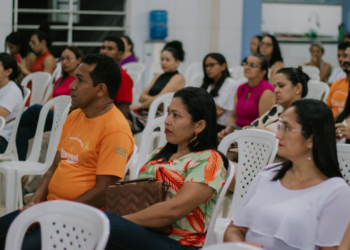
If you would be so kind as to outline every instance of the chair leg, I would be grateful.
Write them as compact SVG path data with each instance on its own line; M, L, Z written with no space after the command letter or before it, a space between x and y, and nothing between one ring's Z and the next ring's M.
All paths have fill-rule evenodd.
M16 183L15 172L14 170L9 170L5 172L6 190L6 200L5 198L6 206L6 213L9 213L14 211L17 210L17 194L16 185L13 185Z
M17 173L17 194L19 205L20 210L22 207L23 209L23 198L22 185L21 181L22 175L21 175Z

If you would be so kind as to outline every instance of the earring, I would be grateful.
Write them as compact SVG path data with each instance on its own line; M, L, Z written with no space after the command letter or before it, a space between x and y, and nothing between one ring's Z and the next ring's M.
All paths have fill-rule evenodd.
M309 162L311 159L311 157L308 157Z
M195 132L195 136L189 141L189 145L190 144L196 141L197 139L197 135L200 133L196 131ZM198 142L197 143L193 146L197 146Z
M298 92L295 93L298 94Z

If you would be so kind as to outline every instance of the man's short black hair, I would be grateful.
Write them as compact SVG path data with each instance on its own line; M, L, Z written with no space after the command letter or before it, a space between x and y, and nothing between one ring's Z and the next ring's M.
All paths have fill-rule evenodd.
M125 52L125 45L122 39L118 37L114 36L111 36L107 37L103 40L106 41L111 41L115 43L116 43L118 50L118 51Z
M115 63L113 59L105 55L97 54L89 54L84 56L81 63L84 63L90 65L95 65L95 67L90 73L91 79L92 77L94 87L103 82L107 87L109 96L113 101L117 94L121 83L121 71L119 65Z
M338 50L344 50L349 47L350 47L350 42L340 42L338 45Z

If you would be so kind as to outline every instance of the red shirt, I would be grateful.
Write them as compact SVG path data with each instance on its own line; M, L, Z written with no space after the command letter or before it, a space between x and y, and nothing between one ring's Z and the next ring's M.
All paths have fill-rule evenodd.
M126 71L122 68L120 68L121 72L121 84L117 94L114 100L114 104L124 103L131 104L132 104L133 90L133 82L132 80Z

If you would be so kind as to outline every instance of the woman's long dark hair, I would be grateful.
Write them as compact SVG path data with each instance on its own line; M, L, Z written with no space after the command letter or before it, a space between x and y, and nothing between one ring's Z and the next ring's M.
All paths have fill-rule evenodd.
M10 80L16 83L16 84L20 89L22 93L22 97L23 95L23 90L21 86L19 84L17 80L17 79L19 72L17 63L14 57L9 54L5 53L0 53L0 60L2 63L4 70L12 69L12 73L9 76L9 80Z
M25 58L27 55L29 51L29 41L25 35L19 32L13 32L7 36L5 40L5 42L7 42L14 45L19 46L20 50L19 52L22 58ZM5 52L6 50L6 44L5 46Z
M312 134L313 140L312 157L316 166L323 174L329 178L336 177L342 177L338 161L336 147L335 128L333 116L331 109L322 101L310 99L302 99L294 102L290 107L294 107L297 115L297 121L302 127L302 134L305 139L309 139ZM290 161L286 161L273 179L275 181L281 179L290 168L292 168L293 163Z
M203 82L201 88L205 90L207 90L209 86L210 85L214 83L214 80L208 77L207 73L206 72L205 62L208 57L210 57L217 61L220 65L226 64L226 66L225 70L222 71L221 77L215 85L214 90L213 88L210 92L213 98L214 97L218 96L218 92L223 84L226 78L231 76L228 70L227 63L225 58L222 54L218 53L211 53L207 55L206 55L203 61L203 71L204 75Z
M134 44L131 39L130 37L124 35L120 37L126 39L128 45L132 45L131 46L130 52L135 56L134 49Z
M76 58L77 59L81 59L83 58L83 54L82 50L77 47L73 46L68 46L70 47L66 47L63 51L67 49L74 53ZM55 85L55 89L57 89L61 84L68 76L68 72L65 72L63 69L62 72L62 77L59 82Z
M267 37L271 38L273 47L273 51L271 57L271 59L269 61L270 66L273 66L275 62L281 61L282 62L283 62L283 58L282 57L281 52L278 41L277 40L274 36L270 35L264 35L262 39L265 37ZM260 50L259 48L259 52L260 54Z
M283 68L277 71L276 74L281 73L279 74L284 74L287 79L295 86L299 83L301 83L302 87L302 98L304 98L308 93L308 86L307 84L310 79L308 75L302 71L302 67L300 66L297 68Z
M206 123L206 126L204 130L197 135L197 139L193 141L188 145L191 152L197 152L211 149L216 151L220 154L223 160L226 170L228 167L228 160L221 152L217 151L217 143L218 140L216 130L217 132L216 125L217 127L216 120L217 118L215 102L209 93L205 90L200 88L192 87L187 87L178 91L174 94L174 98L180 98L184 104L188 113L192 116L192 122L197 122L203 119ZM173 144L168 142L162 150L158 154L154 156L151 160L161 159L168 160L173 154L177 152L178 145Z

